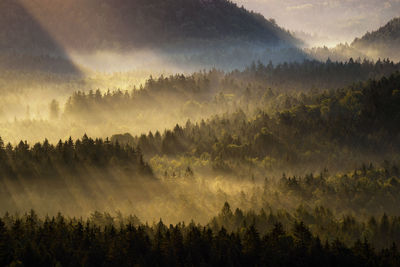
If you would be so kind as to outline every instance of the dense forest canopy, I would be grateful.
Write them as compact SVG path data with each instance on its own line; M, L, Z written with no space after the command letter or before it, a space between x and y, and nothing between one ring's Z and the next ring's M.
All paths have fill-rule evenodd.
M227 0L0 0L0 266L400 266L400 105L399 18L349 44L340 44L333 48L323 47L309 48L276 22ZM300 12L309 5L289 6Z
M68 140L52 146L47 142L30 145L22 141L16 146L2 145L2 175L7 183L15 184L15 179L32 182L38 179L46 182L50 177L54 183L74 176L79 185L86 171L91 170L90 181L102 172L101 178L106 184L115 180L116 171L134 185L145 175L155 176L162 183L157 186L161 191L179 181L187 181L173 190L188 190L192 183L204 183L203 177L221 175L233 184L240 183L240 179L255 179L256 185L265 184L260 194L245 192L247 201L253 195L258 207L277 206L282 204L303 202L311 206L315 202L322 203L340 214L349 212L361 215L376 214L383 210L397 215L396 210L399 201L394 193L398 186L399 120L398 89L400 85L400 74L396 72L390 76L358 83L343 88L320 91L312 90L283 95L261 87L247 88L238 99L243 108L233 105L230 113L223 109L220 114L204 120L188 121L173 128L135 136L129 134L113 136L110 140L92 139L85 136L79 141ZM131 106L143 109L152 102L130 102L141 95L148 97L153 90L161 95L173 87L175 95L183 97L185 92L189 95L209 99L209 91L201 93L196 87L209 88L213 82L201 76L215 77L221 74L211 72L188 77L179 75L147 81L146 87L131 95L118 92L102 95L99 91L88 94L77 93L70 101L67 113L78 104L87 111L76 112L76 116L83 114L99 113L103 106L115 109L123 107L121 115ZM218 94L214 104L221 108L228 104L224 94ZM266 197L262 201L262 195L286 197L286 201L279 201L275 198ZM319 176L318 171L327 167L332 173ZM379 168L384 159L394 163ZM354 170L362 161L369 166ZM90 110L94 104L99 105L96 111ZM58 105L53 103L55 118ZM272 180L266 183L265 176L271 176ZM394 67L392 63L386 61L382 64ZM193 92L184 90L188 87L195 88ZM282 208L291 209L292 205L283 205ZM261 103L259 93L265 94ZM18 207L18 202L8 206ZM107 181L107 174L114 178ZM358 192L351 195L356 186ZM85 125L92 122L88 117ZM193 188L195 194L202 195ZM282 176L283 171L289 174ZM245 108L252 105L253 109Z
M30 179L49 177L56 177L62 174L56 172L63 168L63 172L69 171L73 172L78 170L83 165L87 165L99 168L106 168L110 165L117 165L124 166L127 171L128 169L133 176L136 172L141 175L152 175L151 169L143 160L141 152L137 151L131 147L122 147L117 143L112 143L107 140L98 139L94 140L84 135L82 139L74 142L71 137L68 141L62 142L61 139L55 147L46 140L42 143L37 143L30 147L27 143L21 141L15 148L9 142L6 146L0 137L0 146L1 168L2 177L9 177L15 179L21 174L19 178Z
M53 142L72 136L78 138L85 134L105 138L117 133L141 134L150 131L162 131L166 128L172 128L177 124L184 125L188 119L195 123L217 114L231 113L241 109L249 116L257 115L258 109L269 113L288 108L301 101L302 93L313 92L347 87L350 84L371 79L379 79L399 70L399 64L388 60L371 61L350 59L346 62L334 62L329 60L325 62L308 60L301 63L263 64L258 61L241 71L225 72L215 69L201 71L190 74L154 75L149 78L149 72L139 72L143 79L135 78L135 73L117 73L108 75L98 74L92 77L76 79L72 76L49 74L45 72L33 72L25 71L15 75L15 71L8 71L0 73L0 85L13 91L4 91L0 111L0 124L3 128L2 137L12 143L27 139L37 142L46 138ZM24 126L30 131L17 132L16 128ZM32 107L22 103L23 99L31 102ZM40 102L41 106L35 106L35 102ZM57 112L50 108L55 105ZM21 102L17 106L15 99ZM28 98L20 97L29 94Z
M105 121L113 122L117 118L122 121L138 121L142 125L155 121L156 125L160 126L160 121L164 123L173 115L175 122L171 121L170 128L180 120L183 125L187 119L198 121L214 114L223 114L227 112L236 112L239 108L256 116L259 111L270 112L284 112L296 107L298 113L302 105L319 105L322 98L332 98L331 103L339 102L341 97L339 93L322 96L314 95L316 88L331 90L346 86L347 82L353 83L381 77L399 69L398 65L386 60L374 63L366 61L362 63L352 60L346 63L305 61L301 65L294 63L274 66L270 65L255 64L242 72L223 73L215 70L208 72L196 73L190 76L178 75L168 77L150 78L144 86L131 92L116 91L103 94L100 90L86 92L76 92L67 100L63 117L76 121L83 120L87 124L96 125ZM156 126L150 126L149 130L155 131L164 129ZM334 110L333 107L324 106L319 110ZM156 109L163 112L153 112ZM319 111L326 116L325 111ZM143 118L153 118L147 121ZM326 125L332 122L327 121Z
M399 219L384 215L378 222L374 217L365 225L350 217L345 218L338 224L330 221L329 211L322 208L315 211L316 219L324 226L333 227L333 231L338 231L357 241L349 245L338 239L328 240L313 233L306 223L298 221L292 222L288 230L279 220L290 214L268 214L263 211L259 214L245 214L237 208L233 215L227 202L216 220L208 226L197 225L193 222L189 224L181 223L174 225L165 225L162 220L152 225L142 224L133 216L125 218L120 215L115 217L97 212L88 220L66 218L60 214L55 217L40 218L33 211L21 217L6 215L0 220L0 246L1 250L0 263L4 265L19 265L28 263L33 265L116 266L130 266L134 265L145 266L305 266L399 266L400 255L395 244L383 245L384 249L375 250L372 244L365 239L361 240L363 233L372 234L379 240L386 240L392 234L391 238L398 238ZM233 223L238 223L238 230L227 230L224 226ZM260 231L256 225L268 226L268 230ZM253 222L245 223L248 218Z
M282 107L272 114L262 110L262 102L254 117L248 116L241 109L233 113L215 117L209 120L196 123L187 122L184 127L178 125L172 130L167 130L162 134L158 133L127 138L120 136L114 136L111 140L138 145L147 155L177 155L184 153L200 157L204 153L210 154L213 159L223 159L227 158L242 159L247 157L263 159L268 157L280 161L285 160L285 165L311 163L339 165L349 161L354 162L367 155L372 158L379 158L375 155L384 155L391 159L399 152L399 99L397 94L400 83L400 76L398 72L389 77L357 84L343 89L332 90L321 93L312 93L302 94L296 98L286 98L283 102ZM276 100L272 91L267 92L272 99Z
M388 60L373 62L352 59L345 63L308 61L275 65L255 63L242 71L225 72L214 70L185 75L150 77L144 85L131 91L78 91L69 98L63 111L55 99L49 105L52 122L80 121L90 128L108 120L117 122L147 111L145 118L161 112L167 118L182 113L171 120L183 119L181 123L140 135L120 134L104 139L85 136L79 139L51 142L6 144L0 140L0 157L1 209L11 211L0 219L0 261L5 264L33 263L44 264L137 264L141 265L165 263L191 265L193 258L208 265L223 265L295 264L300 260L310 265L343 266L398 266L399 256L397 245L400 241L399 220L400 161L399 96L400 80L399 65ZM20 215L17 211L26 211L30 206L38 211ZM228 203L216 214L225 200L239 208L232 209ZM160 214L163 219L155 223L153 214ZM67 215L51 217L59 211ZM165 225L162 220L176 224Z

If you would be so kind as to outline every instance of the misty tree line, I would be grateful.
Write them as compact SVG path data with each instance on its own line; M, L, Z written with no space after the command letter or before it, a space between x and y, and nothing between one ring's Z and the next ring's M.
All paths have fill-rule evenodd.
M350 45L347 43L343 44L339 44L332 48L325 47L316 47L309 49L305 49L306 53L315 59L324 60L328 58L341 61L346 60L350 57L357 58L357 57L364 58L389 58L395 61L399 60L398 48L399 46L400 18L394 18L388 22L388 23L376 30L365 34L360 38L356 37Z
M268 85L273 88L278 88L281 90L303 90L318 89L322 90L329 89L338 89L359 81L366 81L369 79L379 79L384 76L389 76L394 72L399 70L400 64L387 59L373 61L366 59L355 59L351 58L346 61L333 61L329 59L324 62L315 60L305 60L302 62L283 63L275 65L271 64L265 65L260 62L254 63L241 72L239 71L232 72L232 76L238 76L242 79L249 82L257 81Z
M298 201L311 206L315 205L314 203L329 207L338 214L342 214L348 211L358 215L369 214L379 214L383 211L395 215L400 215L398 208L400 201L398 194L400 187L400 179L399 164L386 161L380 166L366 165L344 174L330 174L326 171L317 175L312 173L302 176L289 176L283 175L279 181L276 188L282 195L280 197L289 196L295 204ZM272 186L273 182L266 182L265 186Z
M400 216L398 208L400 201L398 194L400 189L399 160L391 163L387 161L381 164L362 164L362 167L347 170L345 166L338 166L338 170L330 171L326 169L320 172L312 168L305 168L304 174L286 174L281 172L301 173L302 169L284 166L276 171L269 170L269 164L263 161L256 163L244 160L235 162L223 161L224 167L229 166L230 172L221 174L221 169L212 171L216 164L214 160L202 157L196 160L186 157L179 157L168 160L164 157L155 157L150 160L152 168L159 178L167 183L196 182L210 175L217 176L217 180L222 176L234 186L239 181L247 181L250 188L243 189L235 199L243 209L256 209L261 208L270 209L294 210L300 203L306 207L312 208L320 205L330 209L335 216L351 214L357 218L365 218L372 215L379 216L384 212L390 215Z
M374 214L378 215L383 211L393 215L399 215L398 208L400 201L398 194L400 187L400 167L398 163L385 161L382 165L375 166L371 163L344 174L331 174L326 170L320 173L312 173L302 176L288 176L284 175L279 179L265 179L263 187L259 191L255 190L248 198L255 197L261 199L261 206L287 209L294 206L286 203L302 203L309 206L322 205L331 209L336 214L345 214L349 213L361 216ZM85 135L82 139L60 142L56 145L49 144L47 140L42 143L36 143L31 147L25 142L20 142L16 147L0 142L0 178L15 181L27 181L34 182L38 179L48 179L57 183L69 175L79 177L76 179L85 179L93 169L105 172L116 170L120 170L131 179L145 176L154 179L153 168L159 169L157 157L152 158L150 166L143 158L141 145L135 148L130 144L120 145L118 141L113 141L98 139L93 140ZM229 160L218 157L206 158L201 154L200 161L208 163L216 174L222 172L233 177L240 176L243 171L247 172L246 179L255 174L265 176L270 166L263 161L257 165L245 159L238 153L236 158ZM190 180L201 174L183 162L185 178ZM164 177L159 173L158 179L173 179L178 172L170 173L165 172ZM161 135L157 134L153 138L161 142ZM163 149L177 149L180 147L172 146ZM288 170L289 165L285 159L283 162ZM175 132L183 129L177 128ZM177 161L183 160L177 157Z
M341 61L347 60L349 57L358 58L389 58L392 60L397 62L399 58L398 48L400 44L399 42L400 18L394 18L387 23L387 24L372 32L368 32L360 38L355 38L351 44L339 44L332 48L325 47L316 47L309 49L305 49L306 53L313 58L321 60L325 60L328 58Z
M291 211L274 207L270 207L262 208L258 213L253 210L244 211L238 208L233 211L228 203L226 202L218 215L212 218L208 225L214 232L218 232L223 226L228 232L239 232L247 227L252 226L262 235L267 234L273 230L277 224L281 224L281 229L290 232L296 223L302 222L309 230L314 235L319 237L322 242L331 242L339 240L349 247L360 240L368 240L375 249L390 248L394 243L400 243L400 217L396 216L389 216L385 213L375 216L370 215L365 218L355 217L354 215L344 214L340 216L330 209L324 206L316 206L313 208L301 204L296 208Z
M64 116L76 119L83 120L93 123L100 119L110 120L116 117L133 121L140 115L157 117L162 115L152 113L153 109L161 110L169 116L192 118L203 118L218 113L231 112L239 108L250 111L258 108L264 110L275 110L289 107L291 102L299 102L297 98L301 97L301 92L343 88L353 83L370 79L379 79L384 76L389 76L396 71L400 70L400 65L387 60L373 62L365 60L359 61L350 60L349 62L336 62L328 61L324 63L316 61L305 61L301 63L287 63L275 65L254 64L245 70L226 73L216 70L199 72L188 76L182 75L175 75L167 77L161 76L157 79L150 77L144 85L134 89L130 92L118 90L101 93L100 90L85 92L77 91L66 101Z
M389 48L396 48L399 43L400 35L399 31L400 27L400 18L397 17L388 22L388 23L377 30L372 32L367 32L364 36L360 38L356 38L352 44L356 47L364 48L378 48L382 49Z
M82 168L89 167L100 169L105 169L113 167L123 167L125 171L134 177L135 175L152 176L152 171L148 164L144 161L141 151L129 146L122 146L117 143L112 143L108 140L97 139L88 138L85 134L81 139L73 140L70 138L62 143L61 139L56 145L51 144L46 140L42 143L37 143L31 146L26 142L21 141L18 145L12 146L9 142L6 146L0 137L0 177L33 179L38 178L53 178L55 181L66 173L73 174L77 174Z
M187 225L183 223L168 226L161 221L152 225L128 222L117 225L113 223L99 224L92 219L83 220L66 218L60 214L55 217L47 217L41 220L33 211L23 216L12 216L7 214L0 219L0 264L15 266L21 265L28 266L199 266L398 266L400 262L400 254L395 242L384 248L377 249L366 239L358 239L349 246L338 238L324 241L318 235L314 235L305 223L298 221L291 222L287 230L272 213L268 216L264 211L257 215L245 214L237 209L233 215L227 202L217 218L208 226L197 225L193 222ZM379 222L371 220L367 226L360 223L351 218L344 218L343 222L337 224L338 232L361 237L358 227L384 238L392 230L391 225L398 225L398 218L388 218L385 214ZM330 218L321 207L317 212L321 220L328 218L321 226L320 230ZM259 231L257 226L267 220L268 230ZM224 225L230 227L235 222L240 222L240 226L233 230L227 230Z
M111 140L140 147L146 156L163 155L175 156L180 155L191 155L199 157L205 154L210 155L213 160L243 160L248 157L262 159L266 157L274 158L287 164L298 164L325 160L330 161L333 156L348 158L355 155L368 154L376 154L385 155L390 159L399 149L400 141L398 137L400 121L400 95L398 89L400 85L400 73L395 73L389 77L358 84L342 89L327 91L320 93L308 93L286 104L288 108L278 111L273 115L259 110L254 117L250 117L242 110L221 116L215 116L208 120L194 123L189 121L183 126L177 125L171 130L166 130L161 134L158 130L155 134L151 133L133 137L128 134L124 135L114 135Z

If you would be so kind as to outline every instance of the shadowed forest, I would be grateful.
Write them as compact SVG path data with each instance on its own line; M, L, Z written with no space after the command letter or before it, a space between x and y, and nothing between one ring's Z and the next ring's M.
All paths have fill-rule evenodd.
M271 18L227 0L112 0L54 1L0 0L0 266L400 266L400 38L399 18L395 18L378 28L354 39L350 44L339 43L333 47L313 47Z

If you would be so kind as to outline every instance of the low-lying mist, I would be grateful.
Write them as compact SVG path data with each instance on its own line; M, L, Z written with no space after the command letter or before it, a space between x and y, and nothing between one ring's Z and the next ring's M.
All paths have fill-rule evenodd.
M23 212L32 208L42 215L60 212L69 216L88 216L95 210L112 213L134 214L144 221L155 221L162 217L165 222L191 221L206 223L217 213L225 202L245 210L276 209L295 210L300 203L311 209L316 205L322 205L332 209L338 216L349 213L364 216L381 213L382 209L396 216L398 178L397 167L386 166L382 168L368 165L360 170L355 167L362 163L382 163L384 158L397 163L396 117L386 116L396 112L398 75L389 75L399 69L399 65L387 60L375 62L351 60L345 63L309 61L274 65L254 64L241 71L223 72L215 69L188 74L150 76L146 71L118 72L88 72L86 77L61 76L43 73L39 75L27 74L18 80L11 71L2 80L6 90L2 91L3 111L0 124L2 140L12 143L3 147L8 159L0 174L2 189L0 211ZM79 138L85 134L102 139L90 140L84 137L91 150L87 151L71 141L57 143L59 139L64 140ZM115 138L110 142L105 139L118 133L131 133L131 143ZM140 169L152 169L150 176L142 175ZM135 149L139 155L131 159L129 149ZM21 87L21 91L12 92L12 88ZM102 168L103 158L109 165ZM112 144L114 152L106 152ZM371 105L371 99L377 102L376 107ZM131 162L140 162L130 169ZM33 144L48 139L42 145ZM378 188L376 195L370 188ZM373 92L386 92L377 96ZM326 166L332 173L324 171Z
M0 210L12 213L21 213L33 209L42 215L54 216L59 212L72 217L87 217L96 210L113 214L120 212L125 215L134 214L144 221L154 222L162 218L164 222L173 223L193 220L204 223L208 222L220 209L225 201L248 208L258 208L246 198L246 194L250 194L254 185L247 181L237 181L219 177L182 179L168 181L154 180L137 177L130 177L122 174L116 170L105 173L87 170L78 176L61 175L53 180L20 180L2 179L1 205Z
M59 212L67 216L88 218L96 211L105 212L115 216L119 214L128 215L135 215L143 222L157 222L160 218L167 224L193 220L198 223L206 224L218 213L225 202L242 210L258 212L262 209L277 212L281 211L294 213L300 208L310 211L321 206L330 210L336 218L346 215L352 215L366 220L372 215L381 216L383 212L391 215L400 216L397 209L400 199L394 194L399 188L399 177L389 164L383 169L365 166L347 173L330 174L327 170L301 176L290 176L277 171L267 171L243 165L235 170L243 175L222 173L214 170L205 162L200 166L184 167L186 162L171 158L170 166L162 170L158 168L155 177L138 175L126 171L123 167L97 168L87 166L72 173L58 169L58 176L40 177L27 177L1 178L1 199L0 211L21 214L32 209L41 216L54 216ZM182 164L182 171L170 167ZM150 162L150 167L154 167L158 160ZM387 172L391 173L392 177L386 177ZM371 187L377 188L371 192Z

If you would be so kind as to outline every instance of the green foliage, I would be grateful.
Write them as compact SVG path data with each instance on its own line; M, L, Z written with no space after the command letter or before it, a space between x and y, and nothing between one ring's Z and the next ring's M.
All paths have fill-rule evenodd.
M289 195L300 201L309 205L313 205L317 204L331 207L337 213L342 213L349 210L358 215L365 214L380 214L383 210L391 214L399 215L398 208L400 201L397 192L400 190L399 183L400 178L397 164L392 164L386 163L384 167L379 168L375 167L371 164L368 167L364 165L360 168L346 174L330 175L326 172L319 175L309 174L302 177L295 176L291 177L284 176L280 179L278 191L282 192L283 195Z
M199 112L204 118L213 114L226 112L238 107L243 109L256 108L264 108L284 96L286 103L281 103L282 107L289 107L302 101L292 94L286 95L282 92L305 91L314 91L315 87L322 91L328 89L335 89L344 87L354 83L371 79L380 79L384 76L389 76L396 71L400 70L400 65L386 60L374 63L369 61L355 61L351 60L347 62L334 62L304 61L300 63L288 63L273 65L254 64L243 71L236 71L225 73L215 69L194 73L190 75L172 75L168 77L161 76L156 79L150 77L142 87L134 88L131 92L118 90L111 92L101 93L100 90L85 92L77 91L69 99L66 104L66 116L87 117L91 118L92 114L106 118L108 113L120 117L128 112L137 115L143 113L147 114L149 110L160 109L170 114L183 113L184 117L194 119L199 118Z
M256 158L261 159L270 158L285 162L286 166L319 162L322 166L339 164L353 158L352 162L357 164L361 160L368 160L367 155L378 154L388 159L394 158L400 147L398 138L400 121L400 99L397 95L397 91L400 85L400 73L395 73L389 77L356 84L343 89L326 91L322 93L310 92L294 99L295 103L279 110L273 115L259 110L255 117L250 117L240 110L234 113L220 116L216 115L212 119L195 123L188 122L184 127L178 125L172 130L167 130L162 134L156 133L157 139L151 134L132 137L129 142L140 146L146 156L163 155L175 156L182 155L188 155L198 157L205 153L209 154L215 162L215 166L224 166L223 160L242 161L247 158ZM114 135L113 140L123 140Z
M251 83L257 81L268 87L285 91L295 90L299 91L335 89L345 87L353 83L370 79L379 79L384 76L388 76L399 69L399 63L396 64L389 60L379 60L375 62L364 59L364 60L359 59L347 58L347 61L335 61L328 60L324 62L313 60L306 60L300 63L282 63L275 66L271 64L265 65L261 63L253 64L242 72L233 72L230 78L237 76L246 82Z
M97 139L93 140L85 135L82 138L75 141L70 138L66 142L59 141L57 145L52 145L46 140L42 143L37 143L31 146L26 142L21 141L18 145L14 147L10 144L5 147L0 144L0 177L4 178L23 179L60 178L68 174L73 174L77 175L82 169L89 168L101 169L122 168L128 173L133 176L138 175L152 176L152 170L143 160L142 153L129 146L121 146L117 143L113 143L108 140Z

